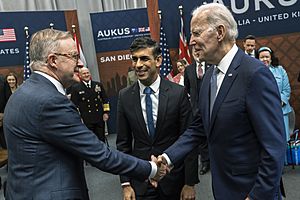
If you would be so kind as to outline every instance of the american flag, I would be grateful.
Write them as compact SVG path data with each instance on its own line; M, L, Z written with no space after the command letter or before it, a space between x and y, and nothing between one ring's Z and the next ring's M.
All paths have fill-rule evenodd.
M167 42L166 34L165 33L163 29L162 23L161 21L160 32L160 45L162 53L162 58L163 58L161 67L160 68L160 75L164 78L169 79L167 80L172 80L172 68L173 70L171 63L169 48Z
M30 36L28 35L26 36L25 45L25 50L24 65L24 69L23 67L24 73L24 81L28 79L30 77L31 73L30 67L29 66L30 62L29 53L29 42Z
M7 42L16 41L16 37L14 28L6 28L4 29L0 29L0 42Z
M184 27L184 23L182 14L182 10L181 9L180 16L181 14L180 26L181 30L180 28L179 39L180 37L179 42L179 59L183 59L186 60L188 64L191 64L191 58L187 44L187 40L185 34Z

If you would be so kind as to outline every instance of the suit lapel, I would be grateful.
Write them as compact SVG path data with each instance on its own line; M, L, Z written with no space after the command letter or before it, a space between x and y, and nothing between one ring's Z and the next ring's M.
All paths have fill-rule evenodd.
M138 85L138 82L136 82L133 86L131 91L132 101L132 102L137 102L136 106L134 106L135 110L134 108L135 116L136 120L135 120L140 127L140 131L141 129L143 133L146 134L149 139L150 139L150 137L147 130L146 123L144 119L142 110L141 106L140 91L139 91L140 89Z
M216 116L223 101L231 87L234 81L238 74L238 71L236 70L240 65L241 59L244 54L244 52L243 52L239 49L235 56L234 57L228 69L218 93L217 97L216 98L212 112L210 127L210 131L208 132L211 132L212 128L216 118ZM242 56L241 54L242 52Z
M159 99L158 110L158 114L156 124L155 135L154 140L158 137L161 127L163 127L163 123L165 122L165 118L168 104L168 92L169 88L166 83L166 80L162 79L161 80L161 81L159 89Z

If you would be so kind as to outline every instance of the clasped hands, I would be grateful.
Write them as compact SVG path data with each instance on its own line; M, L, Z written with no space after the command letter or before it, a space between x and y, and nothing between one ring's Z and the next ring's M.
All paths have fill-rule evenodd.
M159 181L167 174L171 171L171 167L168 164L166 159L161 155L160 155L157 157L156 158L153 154L151 157L151 161L155 163L157 166L157 170L156 175L152 178L150 179L150 183L155 187L157 187Z

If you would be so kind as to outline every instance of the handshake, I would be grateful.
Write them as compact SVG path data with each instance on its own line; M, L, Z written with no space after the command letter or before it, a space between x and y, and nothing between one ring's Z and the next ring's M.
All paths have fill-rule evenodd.
M164 156L160 155L157 157L156 158L153 154L151 157L151 161L155 163L157 167L157 171L154 177L150 178L150 183L155 187L157 187L159 181L167 174L171 171L172 167L169 165L168 165L167 161Z

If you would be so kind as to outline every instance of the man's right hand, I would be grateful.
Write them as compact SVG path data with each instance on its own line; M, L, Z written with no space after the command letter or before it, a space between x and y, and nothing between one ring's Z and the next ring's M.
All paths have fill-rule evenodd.
M134 200L136 199L134 190L133 189L130 185L124 185L126 186L122 186L123 192L123 200Z

